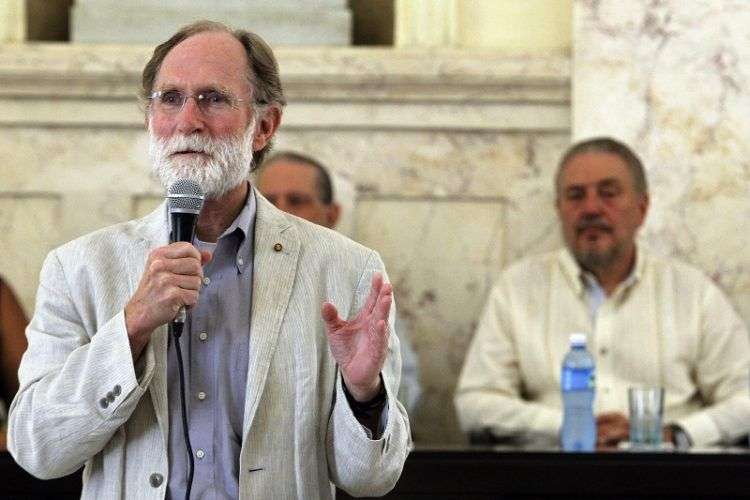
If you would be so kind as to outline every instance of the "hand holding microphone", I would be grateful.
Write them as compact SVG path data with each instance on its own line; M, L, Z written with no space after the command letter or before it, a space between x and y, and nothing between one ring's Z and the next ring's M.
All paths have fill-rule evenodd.
M137 289L125 308L125 323L135 360L156 328L171 321L184 321L184 308L196 305L203 278L203 265L209 261L211 256L206 252L201 253L191 243L195 233L195 227L203 202L203 194L197 183L187 180L179 180L170 186L167 197L171 226L170 244L156 248L149 253L140 282Z

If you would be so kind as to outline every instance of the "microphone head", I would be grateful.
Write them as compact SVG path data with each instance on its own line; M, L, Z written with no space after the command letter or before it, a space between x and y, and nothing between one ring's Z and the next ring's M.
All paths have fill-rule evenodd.
M178 212L198 214L201 210L204 202L205 197L202 187L196 182L189 179L179 179L169 186L167 195L168 203L168 208L170 213Z

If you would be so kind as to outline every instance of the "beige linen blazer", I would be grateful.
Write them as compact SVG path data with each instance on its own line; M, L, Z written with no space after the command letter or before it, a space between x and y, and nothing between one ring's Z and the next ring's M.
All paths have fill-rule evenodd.
M27 331L29 345L19 371L21 389L11 405L8 430L9 450L21 466L40 479L68 475L84 465L83 499L164 499L168 477L167 338L166 326L156 330L139 360L133 364L122 310L138 285L149 251L168 242L164 204L148 216L91 233L52 251L43 265L35 312ZM388 395L387 425L380 439L371 440L351 412L343 394L340 374L329 349L319 308L326 299L334 302L343 318L357 313L367 297L372 272L385 270L377 253L326 229L281 212L257 193L252 311L237 312L252 315L244 415L244 436L240 457L240 498L332 498L334 484L353 495L381 495L391 489L399 477L411 444L408 416L396 399L400 374L399 339L392 333L383 377ZM395 315L391 310L391 333Z

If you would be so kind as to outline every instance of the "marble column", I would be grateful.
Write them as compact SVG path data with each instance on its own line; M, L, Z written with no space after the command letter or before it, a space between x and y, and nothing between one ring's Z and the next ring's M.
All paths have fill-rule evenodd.
M0 43L19 42L24 40L26 32L25 25L25 4L24 0L3 0L0 4Z
M395 45L402 47L451 47L467 49L490 49L513 54L569 54L571 43L572 0L525 0L521 2L514 0L396 0L396 16Z
M750 107L750 3L743 0L664 0L658 1L576 0L574 19L573 133L576 139L597 135L611 135L632 145L644 160L651 186L652 205L642 236L644 243L664 254L675 255L702 268L727 291L746 320L750 319L750 155L750 121L746 118Z
M118 43L157 43L165 40L182 26L201 19L206 19L223 22L234 28L242 28L258 33L272 46L287 45L315 45L334 46L349 45L351 38L351 14L345 0L227 0L220 2L207 2L199 0L174 0L167 3L159 0L77 0L71 11L71 38L77 42Z
M401 47L452 47L458 45L457 33L458 23L457 12L459 0L396 0L394 45Z

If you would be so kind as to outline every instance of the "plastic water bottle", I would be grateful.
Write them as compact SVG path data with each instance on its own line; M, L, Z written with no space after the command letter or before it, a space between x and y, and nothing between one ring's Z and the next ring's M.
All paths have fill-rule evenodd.
M563 451L584 452L594 451L596 442L596 424L593 413L593 404L595 393L595 367L593 358L586 348L586 335L581 333L573 333L570 337L570 349L563 360L561 380L561 387L564 410L563 421L561 432L561 442Z

